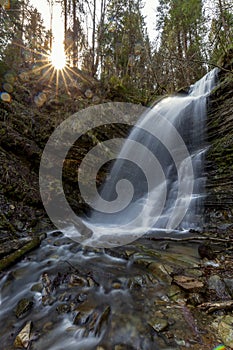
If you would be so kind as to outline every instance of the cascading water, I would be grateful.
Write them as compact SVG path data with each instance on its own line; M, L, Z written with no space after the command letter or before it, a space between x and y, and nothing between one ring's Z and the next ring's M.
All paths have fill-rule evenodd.
M163 331L160 339L160 331L152 329L156 321L160 325L165 314L169 321L164 327L169 327L169 341L176 327L180 332L173 339L180 342L181 336L188 339L188 345L195 334L192 328L187 326L187 319L180 304L176 305L172 288L166 266L172 269L173 265L183 270L185 266L194 270L198 262L197 247L172 246L173 241L165 251L158 250L157 242L142 240L128 246L104 251L84 247L67 238L59 231L49 232L39 249L33 251L24 259L3 274L0 279L0 335L2 348L7 349L17 348L13 344L24 329L22 341L24 346L33 350L74 350L78 349L87 350L127 348L147 350L168 349L168 341ZM125 143L110 173L110 180L103 185L101 196L111 201L117 199L115 186L118 182L118 194L123 194L128 200L134 187L133 197L130 204L117 213L93 213L87 224L93 232L87 243L102 242L102 246L111 245L111 239L106 235L116 233L115 246L119 237L121 246L129 230L130 237L125 241L133 241L132 236L147 232L148 227L154 224L154 230L174 228L178 221L178 226L190 228L192 224L197 227L199 201L204 192L203 164L206 99L214 84L217 71L215 69L194 85L187 97L171 97L163 100L141 118ZM119 186L119 181L126 178L132 183L125 182ZM72 237L72 231L64 230L64 234ZM171 348L177 348L178 343L172 342ZM29 324L31 329L27 332L24 326ZM177 319L173 319L173 314L179 314ZM188 205L188 211L183 210ZM187 334L182 334L183 328Z
M191 87L187 96L173 96L164 99L143 115L130 134L111 170L107 180L101 190L101 197L108 201L110 206L115 205L121 208L120 212L116 209L103 212L94 211L86 224L93 232L91 239L87 240L87 244L106 240L105 235L112 237L111 241L114 245L122 242L122 237L128 236L136 237L151 230L156 231L166 230L170 232L179 231L185 231L198 228L202 225L201 214L202 205L205 194L205 178L203 172L203 161L206 148L205 139L205 122L207 97L215 85L218 70L214 69ZM127 237L125 242L134 240Z

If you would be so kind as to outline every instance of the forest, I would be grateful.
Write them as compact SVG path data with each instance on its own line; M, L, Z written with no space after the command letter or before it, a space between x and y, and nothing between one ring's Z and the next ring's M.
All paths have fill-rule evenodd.
M142 100L149 101L151 97L171 92L189 86L199 79L211 68L215 67L222 55L228 51L232 44L232 2L227 0L203 1L192 0L188 1L177 0L173 1L160 0L157 8L153 8L156 33L156 38L151 41L142 12L143 6L143 0L111 1L104 0L98 1L67 1L55 1L61 4L63 17L61 21L64 28L64 48L67 59L67 65L81 69L102 82L121 90L123 94L130 90ZM45 28L41 14L27 1L12 0L1 6L1 46L0 51L1 65L5 64L16 70L21 70L25 67L39 65L43 65L52 51L54 35L53 31ZM55 2L51 0L49 4L51 9Z
M0 349L55 350L233 350L233 60L233 2L227 0L0 0ZM151 12L148 20L146 9L149 3Z

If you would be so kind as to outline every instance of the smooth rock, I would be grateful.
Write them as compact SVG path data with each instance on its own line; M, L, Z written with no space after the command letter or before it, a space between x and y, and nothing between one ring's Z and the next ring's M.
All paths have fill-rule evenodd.
M43 287L42 283L38 283L34 284L31 288L31 291L41 293L43 289Z
M15 312L16 317L19 318L23 315L33 307L33 301L30 299L28 299L24 298L20 300L17 305Z

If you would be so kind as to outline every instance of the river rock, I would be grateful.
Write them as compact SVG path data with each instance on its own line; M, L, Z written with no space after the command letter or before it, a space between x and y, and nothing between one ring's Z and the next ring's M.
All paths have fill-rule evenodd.
M32 322L30 321L28 321L24 327L16 337L14 343L14 347L17 348L27 349L29 345L30 341L30 335L32 326Z
M217 296L221 299L226 300L231 298L229 294L226 289L226 285L225 284L218 275L212 275L208 280L208 287L210 290L214 290Z
M163 318L157 318L151 321L149 321L149 325L157 332L161 332L165 330L168 326L169 325L167 320Z
M173 281L179 286L186 290L192 292L190 291L195 292L202 291L204 286L204 283L201 281L192 277L180 275L176 276L174 276Z
M31 288L31 291L39 293L42 293L43 287L42 283L38 283L34 284Z
M16 317L19 318L22 316L33 307L33 301L30 299L24 298L20 300L17 305L15 312Z
M79 287L87 286L88 282L84 278L79 276L75 274L72 274L70 277L69 285L72 286L81 286Z
M66 304L61 304L57 306L56 309L59 314L61 314L68 313L70 310L70 305Z
M233 348L233 316L229 315L225 315L221 320L218 327L218 332L221 339L224 344L230 348Z
M231 296L232 299L233 297L233 279L226 278L223 280L227 288L229 293Z

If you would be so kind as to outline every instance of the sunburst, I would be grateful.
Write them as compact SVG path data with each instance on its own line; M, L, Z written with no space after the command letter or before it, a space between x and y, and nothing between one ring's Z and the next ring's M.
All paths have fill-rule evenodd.
M65 50L63 43L58 41L54 41L52 47L51 53L42 53L41 50L34 50L18 44L17 45L21 46L24 50L28 50L35 55L38 55L38 59L35 60L38 65L32 69L32 72L38 74L42 73L38 81L43 80L48 80L48 86L50 86L55 79L56 85L56 95L58 95L58 91L59 87L60 79L63 81L67 94L70 95L70 92L68 87L68 83L73 81L75 76L79 78L80 80L85 81L89 83L89 80L82 75L78 73L76 69L69 66L67 58L70 48Z

